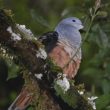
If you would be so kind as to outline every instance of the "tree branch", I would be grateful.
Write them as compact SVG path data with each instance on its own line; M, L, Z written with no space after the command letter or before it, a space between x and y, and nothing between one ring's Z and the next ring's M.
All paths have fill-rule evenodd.
M23 74L25 82L24 88L25 86L27 90L28 91L32 94L33 100L32 99L32 104L34 104L35 108L39 110L93 110L91 106L86 99L78 93L76 88L74 87L76 86L71 86L69 90L68 90L66 94L58 94L61 96L58 96L57 97L55 88L51 88L54 83L54 81L57 77L57 75L60 71L61 72L63 71L60 69L51 62L48 58L44 59L40 57L38 57L39 49L42 49L43 47L37 40L26 37L25 33L22 33L12 19L10 12L11 11L5 10L0 10L0 43L1 45L6 47L9 50L8 53L13 55L18 56L13 60L22 67L25 68ZM43 76L42 80L37 79L35 78L35 74L43 73ZM73 104L69 104L69 102L65 99L66 95L67 97L70 95L72 103ZM44 71L47 70L47 72ZM42 99L43 97L43 101Z

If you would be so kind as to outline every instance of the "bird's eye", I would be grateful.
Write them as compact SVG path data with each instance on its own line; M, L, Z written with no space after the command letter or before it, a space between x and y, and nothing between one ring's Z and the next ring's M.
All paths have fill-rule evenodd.
M76 22L76 20L71 20L74 22Z

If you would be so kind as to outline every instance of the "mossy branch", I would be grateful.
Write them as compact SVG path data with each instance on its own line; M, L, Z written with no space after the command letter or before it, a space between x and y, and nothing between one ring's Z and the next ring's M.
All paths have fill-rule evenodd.
M65 94L61 93L60 96L58 96L56 95L57 89L55 92L55 88L51 88L54 83L54 81L57 77L57 75L61 70L54 65L48 58L44 59L40 58L41 57L36 57L36 53L38 53L40 48L44 47L42 45L42 44L37 41L38 40L26 38L26 35L25 37L23 32L23 35L16 26L17 25L13 22L12 17L9 10L0 10L0 42L1 46L5 47L9 50L8 53L18 57L14 58L16 59L12 59L24 69L23 74L23 78L24 76L25 83L24 87L30 92L33 98L32 103L35 106L36 110L77 110L93 110L91 106L85 98L80 95L75 87L76 86L71 86L67 93ZM70 101L74 101L75 106L71 106L66 98L63 98L67 96L67 98L70 94L72 96ZM42 72L43 76L42 80L35 78L35 74L37 74ZM14 33L14 35L20 35L20 38L16 39L11 37L15 37L9 32L10 30L11 28ZM47 70L46 75L45 73L45 69ZM44 65L46 65L46 67L44 70ZM53 67L50 66L51 63ZM16 62L19 61L20 63ZM43 97L43 101L42 99Z

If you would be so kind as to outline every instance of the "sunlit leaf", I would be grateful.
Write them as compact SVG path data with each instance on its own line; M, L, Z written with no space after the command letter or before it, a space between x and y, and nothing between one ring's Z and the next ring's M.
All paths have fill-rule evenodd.
M97 14L98 17L100 17L104 18L108 16L108 13L105 11L98 11Z

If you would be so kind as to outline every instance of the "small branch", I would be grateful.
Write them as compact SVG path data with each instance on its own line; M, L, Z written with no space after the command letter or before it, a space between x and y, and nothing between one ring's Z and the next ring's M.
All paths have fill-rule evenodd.
M86 32L83 40L79 47L77 49L75 53L67 63L68 64L65 64L63 68L66 68L71 61L73 61L74 58L80 50L82 46L85 42L87 39L89 35L90 30L93 24L93 22L95 18L97 15L99 8L100 10L101 4L101 0L96 0L95 5L93 9L91 8L90 7L90 12L91 16L90 23Z

